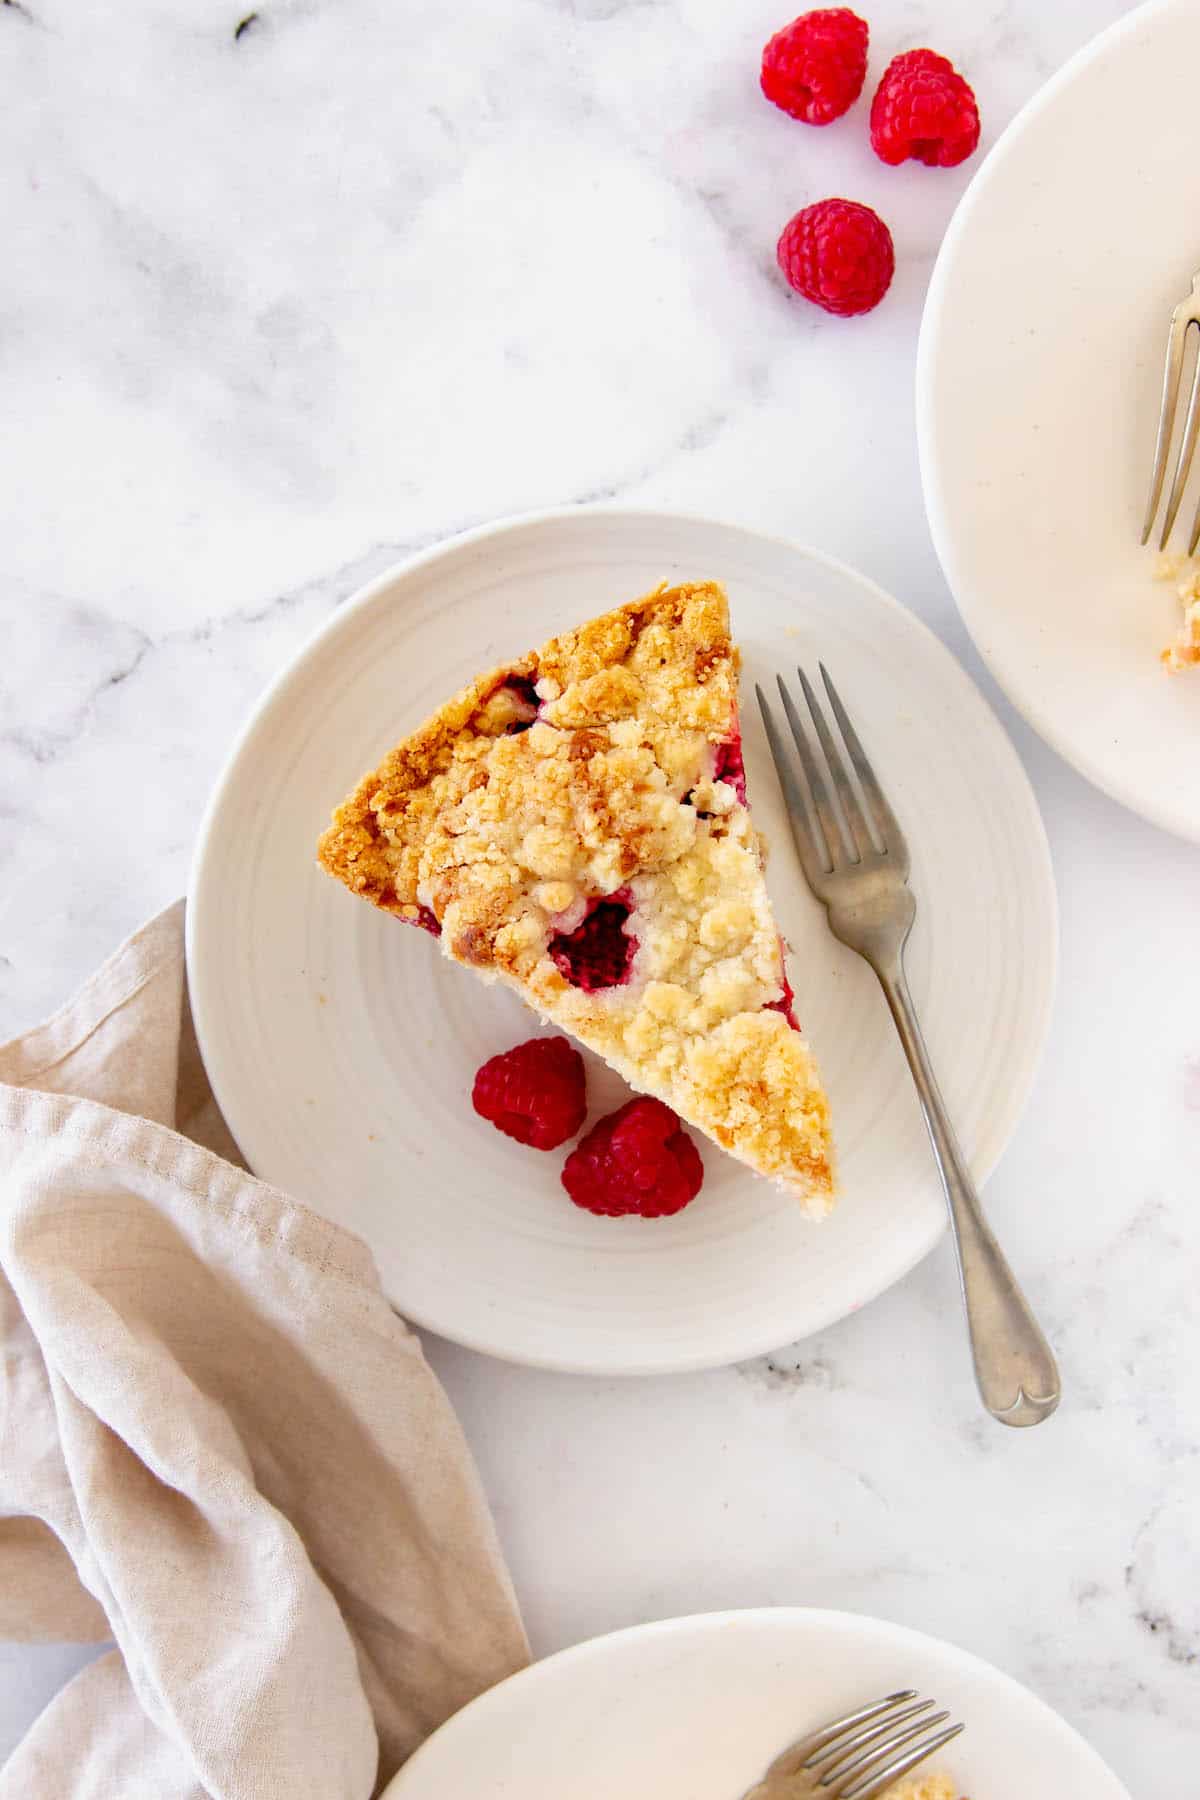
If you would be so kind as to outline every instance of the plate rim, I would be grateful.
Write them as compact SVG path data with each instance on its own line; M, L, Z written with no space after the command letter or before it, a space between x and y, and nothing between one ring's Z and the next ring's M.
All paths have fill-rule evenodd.
M644 523L712 528L810 560L863 587L927 641L943 661L950 679L966 685L981 709L982 721L1011 763L1027 818L1029 851L1047 905L1046 974L1037 1014L1030 1026L1030 1047L1014 1088L1012 1117L994 1152L977 1174L980 1189L990 1180L1021 1122L1045 1055L1057 997L1060 962L1060 911L1052 854L1033 784L1012 740L988 700L950 648L925 621L873 579L836 556L788 537L694 510L605 501L550 507L501 517L450 535L398 560L348 596L316 626L261 691L233 739L216 778L198 828L188 878L184 933L189 995L198 1043L217 1103L253 1174L272 1185L273 1179L250 1156L232 1116L239 1109L220 1073L221 1061L210 1026L217 1001L201 974L199 895L224 802L250 741L287 687L322 652L325 642L352 616L367 609L396 583L448 555L489 540L569 522L611 518ZM498 1345L488 1335L425 1318L421 1308L396 1302L408 1322L471 1351L519 1366L572 1375L635 1378L702 1372L767 1355L782 1346L775 1329L747 1342L731 1356L724 1350L645 1357L616 1364L556 1352L516 1351ZM783 1342L804 1341L875 1301L904 1279L932 1252L948 1230L948 1215L943 1211L928 1233L915 1234L911 1253L898 1262L889 1280L848 1309L837 1302L815 1312L798 1337ZM374 1258L371 1242L353 1227L331 1221L365 1243Z
M742 1626L797 1627L804 1625L870 1630L895 1641L900 1649L914 1645L950 1652L961 1666L1020 1695L1022 1703L1040 1712L1092 1768L1081 1773L1104 1776L1113 1786L1113 1799L1133 1800L1121 1780L1084 1736L1068 1720L1031 1688L987 1659L949 1639L856 1609L778 1605L714 1610L649 1621L595 1635L536 1660L478 1695L432 1733L392 1778L379 1800L404 1800L409 1773L434 1754L437 1746L464 1716L501 1707L512 1686L538 1680L546 1669L588 1663L630 1642L714 1632Z
M931 538L950 592L975 648L1012 706L1042 741L1100 792L1151 824L1189 842L1200 842L1200 815L1171 805L1170 797L1151 796L1102 767L1063 730L1052 712L1043 713L1023 688L1020 661L1015 667L986 640L986 609L975 602L954 548L934 445L936 431L932 393L941 322L948 303L952 261L983 197L1030 123L1053 105L1060 92L1075 83L1082 71L1111 52L1122 40L1143 30L1157 15L1187 10L1188 0L1148 0L1088 40L1035 92L1001 132L959 200L939 247L922 311L914 376L917 447L922 491Z

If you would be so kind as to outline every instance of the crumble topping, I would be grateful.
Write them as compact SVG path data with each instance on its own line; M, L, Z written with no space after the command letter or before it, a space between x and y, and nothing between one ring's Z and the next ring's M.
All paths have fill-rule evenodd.
M1200 663L1200 563L1195 558L1174 556L1163 553L1156 558L1155 579L1173 582L1183 607L1183 622L1178 636L1161 654L1162 663L1172 673Z
M880 1800L955 1800L958 1793L957 1786L946 1776L938 1774L919 1776L910 1776L888 1788Z
M780 941L763 880L763 849L746 807L737 714L737 653L729 638L725 595L714 583L661 588L474 682L395 749L338 810L318 849L322 865L353 891L402 917L438 926L446 955L517 988L528 1003L604 1056L636 1089L653 1094L752 1166L795 1189L814 1213L828 1210L832 1196L827 1106L808 1047L790 1021Z

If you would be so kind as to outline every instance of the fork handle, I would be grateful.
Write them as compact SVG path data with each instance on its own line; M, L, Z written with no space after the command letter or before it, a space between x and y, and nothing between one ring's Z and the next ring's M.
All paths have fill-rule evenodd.
M914 1079L948 1205L978 1387L987 1410L1004 1425L1019 1427L1035 1425L1052 1415L1059 1402L1061 1390L1057 1362L987 1222L934 1075L901 961L898 957L894 969L876 968Z

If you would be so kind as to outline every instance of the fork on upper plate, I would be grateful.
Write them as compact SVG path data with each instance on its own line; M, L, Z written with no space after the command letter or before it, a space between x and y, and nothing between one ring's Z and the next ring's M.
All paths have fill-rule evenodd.
M960 1734L965 1727L960 1722L947 1726L948 1711L929 1715L933 1700L917 1700L917 1690L903 1690L848 1714L805 1736L776 1759L763 1779L745 1796L745 1800L876 1800L885 1790Z
M821 664L824 687L845 750L843 754L805 672L797 670L819 749L818 755L786 684L777 676L779 692L803 776L802 782L760 686L756 691L802 868L813 893L825 906L833 934L868 962L881 984L912 1073L950 1213L977 1383L987 1409L1007 1426L1031 1426L1049 1417L1060 1401L1060 1379L1054 1356L987 1222L935 1078L905 976L902 954L916 915L916 902L908 883L910 859L904 835L829 674Z
M1189 329L1196 325L1200 338L1200 271L1192 279L1190 292L1174 307L1169 326L1160 411L1151 481L1141 540L1144 545L1150 537L1164 486L1181 385ZM1198 350L1190 387L1189 399L1159 540L1159 548L1164 550L1180 507L1189 476L1200 427L1200 347ZM1200 540L1200 506L1198 502L1189 537L1188 554L1193 555Z

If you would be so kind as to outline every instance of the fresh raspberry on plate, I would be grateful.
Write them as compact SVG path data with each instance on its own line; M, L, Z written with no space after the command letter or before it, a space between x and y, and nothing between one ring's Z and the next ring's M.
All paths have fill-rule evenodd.
M598 1122L568 1156L562 1174L563 1183L573 1201L581 1208L605 1216L635 1215L647 1218L666 1216L680 1212L697 1194L703 1182L703 1163L691 1139L681 1128L676 1114L661 1101L641 1096Z
M475 1075L472 1098L475 1111L507 1135L524 1144L546 1151L558 1147L578 1131L586 1114L585 1070L580 1053L563 1038L534 1038L486 1061Z
M777 259L791 287L824 310L842 316L861 314L875 307L889 288L894 272L894 247L889 228L873 210L859 203L832 197L800 210L786 225L777 245Z
M948 59L924 47L895 56L885 71L873 99L870 114L870 139L875 152L886 164L897 165L911 157L929 166L950 167L962 162L976 149L980 134L979 110L972 88Z
M769 39L762 56L761 87L767 98L795 119L821 127L844 114L862 92L867 68L868 24L848 8L818 9L800 16Z

